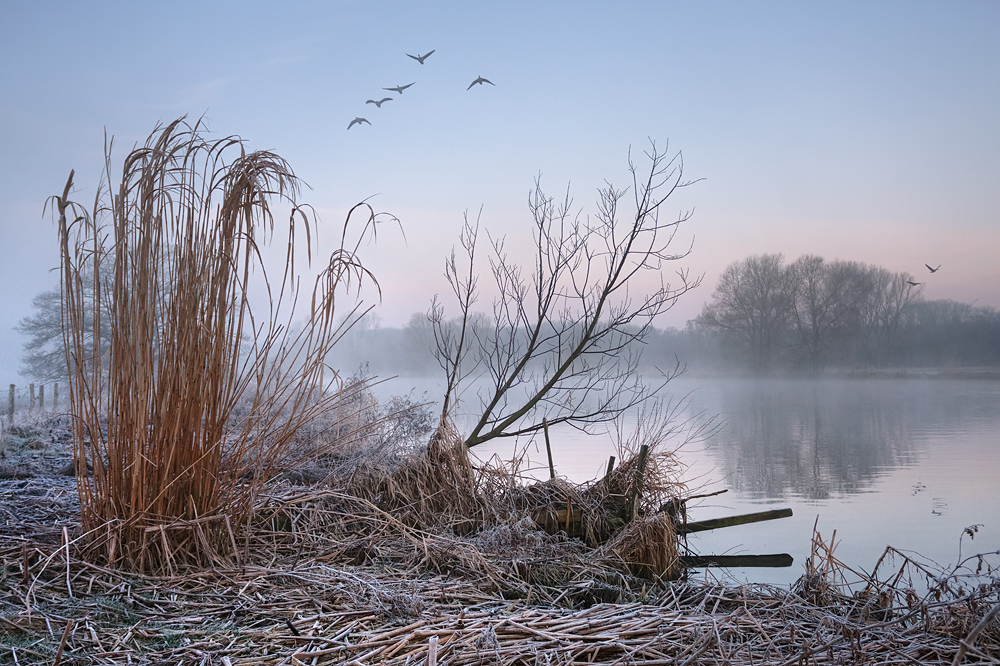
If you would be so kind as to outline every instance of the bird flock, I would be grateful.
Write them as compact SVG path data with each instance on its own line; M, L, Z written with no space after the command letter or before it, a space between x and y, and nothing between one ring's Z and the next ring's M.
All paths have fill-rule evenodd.
M941 267L940 263L937 267L932 267L928 264L925 263L925 266L931 274L935 274ZM917 282L909 280L906 280L907 284L914 287L925 284L924 282Z
M393 87L383 87L382 90L394 92L401 96L405 90L416 84L416 82L412 82L404 85L397 85ZM374 104L377 109L381 109L382 105L387 102L393 101L396 98L392 96L387 96L380 99L368 99L365 104ZM414 55L407 53L405 55L423 65L428 58L436 51L432 50L422 55ZM471 90L474 86L487 84L495 86L493 82L481 76L477 76L477 78L469 84L467 90ZM349 122L347 129L349 130L355 125L372 124L366 117L358 116Z

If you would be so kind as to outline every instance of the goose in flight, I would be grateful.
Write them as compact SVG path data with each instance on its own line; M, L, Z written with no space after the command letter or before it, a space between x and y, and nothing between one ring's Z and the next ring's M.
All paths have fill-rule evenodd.
M417 55L406 54L407 56L416 60L423 66L425 60L432 54L436 51L432 50L421 56Z
M908 284L911 286L918 286L923 284L925 283L910 281L911 280L906 280L907 284Z
M375 104L379 109L383 103L387 101L392 101L393 98L389 97L382 98L384 99L376 100L370 99L366 101L366 104Z
M372 124L365 118L361 117L357 117L351 121L348 126L348 130L356 124L366 123L370 125Z
M924 263L926 264L925 265L930 272L933 273L937 272L941 267L941 265L935 268L930 267L929 264Z
M496 86L492 82L486 79L481 76L479 76L468 86L467 90L471 89L474 85L479 84L481 85L485 83Z
M402 94L404 90L410 87L415 84L415 82L410 84L399 86L387 88L382 88L385 90L394 91L400 94Z

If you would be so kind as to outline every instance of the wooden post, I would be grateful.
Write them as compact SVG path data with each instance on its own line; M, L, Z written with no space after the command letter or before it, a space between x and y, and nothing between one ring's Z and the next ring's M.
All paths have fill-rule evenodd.
M648 455L648 445L643 444L640 448L635 479L632 490L629 504L632 517L634 519L637 513L637 502L640 492Z
M57 381L53 386L53 411L58 411L59 393L59 385Z
M35 409L35 387L33 383L29 383L29 414L33 413Z
M15 385L10 383L9 388L8 420L9 425L13 425L14 414L15 404Z
M436 634L429 638L427 666L437 666L437 662L439 642L439 638Z
M615 456L611 455L609 458L606 474L604 478L604 484L607 485L610 483L610 479L615 463Z
M543 427L549 467L550 473L550 479L556 479L551 448L547 420L547 419L543 417Z
M40 384L39 389L39 410L44 413L45 410L45 399L44 384Z

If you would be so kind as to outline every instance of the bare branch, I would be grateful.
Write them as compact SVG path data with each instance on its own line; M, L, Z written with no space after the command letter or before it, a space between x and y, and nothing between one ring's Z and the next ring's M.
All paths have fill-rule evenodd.
M550 425L562 423L585 429L597 423L612 422L620 413L654 398L663 385L646 386L637 371L643 343L655 319L700 282L684 270L677 271L678 284L666 284L661 276L665 264L687 258L692 247L671 251L679 226L690 218L690 211L669 222L661 221L660 210L671 194L691 183L683 180L683 163L679 153L670 159L653 144L647 154L648 170L641 173L629 157L635 209L626 219L619 210L628 190L616 190L610 183L599 191L597 215L592 219L574 213L569 191L559 202L544 193L539 177L528 197L535 249L530 276L507 255L503 239L490 238L489 267L497 293L490 324L481 335L472 336L488 389L479 391L480 417L465 441L470 447L498 437L516 436L537 431L546 417ZM463 242L471 271L463 284L457 280L454 253L446 268L446 276L458 301L459 315L454 338L446 334L443 306L435 299L432 309L439 362L449 378L445 402L447 412L460 375L455 370L471 350L465 347L469 338L463 334L472 318L469 284L474 284L474 248ZM635 298L628 289L636 277L648 271L660 274L660 287Z

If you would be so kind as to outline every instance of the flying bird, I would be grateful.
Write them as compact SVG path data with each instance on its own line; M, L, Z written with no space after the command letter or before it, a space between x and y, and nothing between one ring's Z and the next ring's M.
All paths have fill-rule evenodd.
M361 117L357 117L351 121L348 126L348 130L356 124L366 123L370 125L372 124L365 118Z
M392 101L393 98L387 97L380 100L376 100L370 99L366 101L366 104L370 103L371 104L375 104L379 109L383 103L387 101Z
M478 76L469 86L467 90L471 89L474 85L478 84L482 85L484 83L488 83L495 86L492 82L487 79L483 78L482 76Z
M935 268L930 267L929 264L925 264L925 265L930 272L933 273L937 272L941 267L941 265Z
M416 82L406 85L387 88L382 88L385 90L394 91L400 94L402 94L404 90L412 86Z
M923 284L925 283L916 282L908 280L906 280L907 284L908 284L911 286L918 286Z
M432 54L436 51L432 50L427 53L421 56L417 55L406 54L407 56L416 60L423 66L425 60Z

